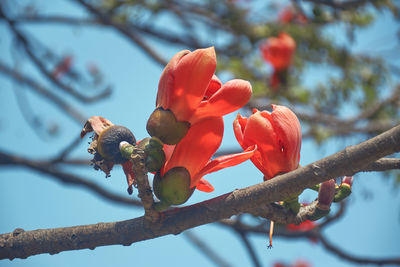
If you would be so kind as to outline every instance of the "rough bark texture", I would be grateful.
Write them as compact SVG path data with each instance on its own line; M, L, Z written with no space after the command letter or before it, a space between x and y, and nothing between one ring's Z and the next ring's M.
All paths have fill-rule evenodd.
M187 229L217 221L244 212L252 212L260 206L287 198L294 193L329 179L345 175L350 176L364 169L371 163L385 156L400 151L400 125L374 138L355 146L351 146L337 153L289 173L281 175L260 184L237 190L219 197L190 206L171 210L164 213L160 222L153 223L141 217L124 221L63 228L29 231L17 229L12 233L0 235L0 259L25 258L32 255L44 253L54 254L62 251L88 248L93 249L99 246L112 245L116 244L129 245L135 242L150 239L169 234L178 234ZM289 216L287 223L298 222L297 217ZM269 211L272 213L267 216L274 217L275 210L271 204Z

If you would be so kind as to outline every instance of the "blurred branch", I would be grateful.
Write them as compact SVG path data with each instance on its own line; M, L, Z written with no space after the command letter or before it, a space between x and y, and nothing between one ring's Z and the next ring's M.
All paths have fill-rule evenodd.
M168 30L164 29L157 29L149 25L136 24L132 22L128 21L125 23L114 22L111 26L110 24L106 25L98 19L77 18L73 17L69 17L53 15L37 15L33 16L19 16L13 19L14 23L49 23L53 24L56 23L76 26L115 27L112 25L117 25L124 28L137 31L141 33L158 39L172 44L180 44L188 47L189 48L198 48L208 46L210 46L210 44L199 45L197 40L192 37L190 39L179 36Z
M33 63L45 77L49 80L55 85L60 88L65 92L71 95L80 101L88 103L97 101L104 98L110 96L111 92L110 88L106 88L104 91L97 95L89 97L81 94L68 85L64 84L58 79L49 71L46 68L42 61L35 53L33 49L31 44L26 36L22 32L18 30L13 19L8 18L0 4L0 18L4 18L7 23L19 42L21 43L26 53Z
M257 267L261 267L262 266L252 245L250 241L247 236L247 234L246 232L235 229L243 243L253 263L253 266Z
M395 265L400 265L400 258L396 258L380 259L373 258L361 256L357 257L350 254L340 249L339 248L339 247L334 245L327 240L321 233L317 234L318 239L326 249L334 254L335 254L342 259L355 263L362 264L386 265L392 264Z
M17 71L12 69L6 65L2 62L0 62L0 73L4 74L8 77L19 83L26 85L32 89L37 93L47 99L56 106L63 111L73 118L79 125L83 125L87 118L87 116L83 115L74 107L73 107L66 102L65 103L64 99L53 93L48 89L36 82L32 79L22 74Z
M120 196L110 192L106 190L94 183L88 180L75 175L58 170L54 165L48 163L42 163L27 159L0 151L0 166L6 166L15 165L25 167L44 174L52 176L55 179L59 181L64 183L83 187L84 188L107 200L120 204L139 207L141 206L140 201Z
M207 259L211 260L216 266L227 267L232 266L221 257L211 248L196 235L191 231L186 231L182 234L192 244L202 252L203 252Z
M333 8L340 9L354 9L367 4L369 3L381 1L379 0L349 0L345 1L331 0L304 0L302 1L308 2L312 2L318 4L329 6Z
M114 22L111 17L103 13L99 10L85 1L83 0L74 0L82 6L93 15L99 19L103 24L111 26L137 45L139 47L155 61L160 65L165 66L167 62L161 55L150 47L139 35L139 34L132 31L125 26Z
M154 238L170 234L178 234L188 229L213 222L242 213L251 213L261 205L279 201L316 184L336 177L353 175L361 170L367 165L385 156L400 151L400 125L358 145L348 147L341 151L330 156L288 173L280 175L262 183L226 194L213 199L190 206L170 210L162 213L161 222L152 222L142 217L125 221L63 228L28 231L18 230L17 232L0 235L0 259L25 258L29 256L44 253L57 253L62 251L89 248L100 246L118 244L129 245L135 242ZM285 223L300 223L289 217Z

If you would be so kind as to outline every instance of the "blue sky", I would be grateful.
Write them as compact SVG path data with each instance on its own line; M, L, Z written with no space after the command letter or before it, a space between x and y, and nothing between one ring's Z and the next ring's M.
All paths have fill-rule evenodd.
M86 116L99 115L107 118L113 122L130 128L138 139L147 137L145 127L148 116L153 112L158 82L162 69L128 41L109 29L38 25L23 29L29 31L57 52L74 54L76 66L82 68L89 62L95 62L105 74L105 78L112 83L114 90L111 98L92 105L81 105L69 97L64 97L82 110ZM59 183L49 177L24 169L0 167L0 215L0 233L6 233L18 228L29 230L80 225L123 220L141 216L144 211L110 203L84 190ZM377 173L359 174L355 177L354 190L345 216L325 230L330 241L358 256L384 257L399 256L398 251L400 208L400 195L393 189L392 182L384 179ZM101 247L96 249L65 252L52 256L46 254L34 256L24 260L0 261L0 266L121 266L125 265L148 266L172 265L177 266L208 266L213 263L188 242L183 235L163 237L134 244L128 247L118 246ZM58 138L40 139L24 121L14 93L15 85L0 74L0 134L2 150L12 151L38 159L54 156L80 133L81 126L66 117L56 108L25 88L23 89L35 113L47 122L62 121L62 130ZM317 244L313 244L307 240L288 240L275 238L273 250L266 250L267 232L264 236L252 236L251 240L264 266L272 266L273 262L280 260L292 262L299 258L307 259L315 266L354 266L329 253ZM244 164L209 175L207 178L217 190L210 194L196 192L188 204L208 199L236 189L262 182L262 175L249 161ZM251 262L240 240L230 231L215 225L206 225L192 230L213 248L233 266L249 266ZM305 165L361 140L353 139L334 141L320 148L310 141L303 142L300 164ZM367 46L373 36L393 36L394 30L386 25L394 25L385 12L383 18L369 31L360 32L354 50L375 54L379 45ZM74 171L121 195L126 195L126 182L122 171L116 167L110 179L105 179L103 173L93 171L89 166ZM49 14L60 14L83 15L82 11L68 1L37 1L43 11ZM0 48L2 59L11 64L10 39L4 23L0 23ZM233 134L232 124L235 114L225 116L225 134L222 148L239 148ZM152 44L166 59L181 49L152 42ZM28 73L46 83L29 64L21 62L21 68ZM72 152L74 156L87 157L85 141ZM311 200L316 196L309 192L304 195L304 200ZM339 32L340 28L332 30Z

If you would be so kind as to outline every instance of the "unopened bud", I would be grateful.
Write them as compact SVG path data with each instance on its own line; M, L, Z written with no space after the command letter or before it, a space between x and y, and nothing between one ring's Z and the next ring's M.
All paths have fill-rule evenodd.
M164 110L162 107L155 109L149 118L147 122L146 128L150 136L159 138L163 143L170 145L175 145L185 136L187 132L190 127L190 123L183 121L177 121L175 116L172 111L168 110Z
M138 145L138 147L144 150L145 154L145 162L147 170L151 172L155 172L157 171L164 165L165 161L165 154L163 148L163 144L158 138L154 137L150 138L146 138L140 141Z
M339 202L343 200L348 197L351 193L351 187L350 185L346 183L342 183L339 188L334 198L334 202Z
M342 184L345 183L351 186L352 186L353 182L353 176L347 177L349 176L345 176L342 181Z
M119 145L120 152L123 158L128 159L130 159L132 154L134 150L134 146L125 141L121 141Z
M154 193L157 197L164 204L159 206L165 207L166 204L171 205L179 205L184 203L187 201L194 191L194 188L190 188L190 174L186 168L182 167L175 167L170 169L162 178L159 171L154 177L153 184Z
M321 209L329 210L335 195L336 184L334 179L330 179L330 180L323 182L320 186L318 196L318 207Z

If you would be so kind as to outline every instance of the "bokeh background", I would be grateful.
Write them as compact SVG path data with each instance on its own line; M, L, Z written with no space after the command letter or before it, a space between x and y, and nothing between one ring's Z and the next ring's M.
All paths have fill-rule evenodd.
M83 103L61 91L39 71L26 54L3 17L0 21L0 62L30 77L60 97L87 118L92 115L101 115L115 123L130 128L138 140L148 136L145 128L147 119L154 109L158 83L163 67L139 47L112 27L82 24L28 22L16 24L20 31L37 41L35 49L40 52L42 43L61 58L72 56L72 68L79 73L86 73L88 81L95 78L87 74L91 65L101 71L101 80L96 84L75 83L67 77L61 78L84 94L97 94L109 86L113 89L110 96L92 103ZM81 187L60 182L50 176L22 166L2 164L0 168L0 233L8 233L19 227L28 230L62 227L124 220L142 216L143 209L111 202ZM0 151L43 162L55 158L68 146L72 147L67 159L89 159L87 148L88 137L76 145L72 145L79 135L82 124L71 118L57 105L0 71ZM386 258L399 257L400 223L400 198L396 178L398 170L386 175L379 173L359 173L354 178L353 193L347 201L344 215L323 230L325 237L333 244L349 254L359 257ZM113 246L99 247L93 250L68 251L53 255L46 254L33 256L27 259L1 260L0 266L198 266L213 266L214 262L193 243L188 235L183 233L177 236L167 236L134 244L130 246ZM394 67L400 68L399 22L390 9L377 9L368 3L362 8L373 15L374 20L363 27L351 29L351 24L338 20L325 25L321 34L329 37L332 43L342 46L354 55L373 56ZM267 229L264 234L249 234L249 239L262 266L272 266L277 262L291 264L300 259L308 261L311 266L353 266L358 264L343 259L317 242L312 242L306 238L286 238L276 234L273 249L267 249L268 237ZM190 230L191 234L196 236L231 266L252 266L253 262L237 233L218 224L211 224ZM262 174L249 162L211 174L207 178L217 189L212 193L195 192L187 205L218 196L236 189L256 184L262 181ZM11 19L26 14L35 14L85 19L94 17L77 1L4 1L0 4ZM367 139L372 133L338 135L319 142L312 136L303 140L300 165L305 165ZM57 168L83 177L117 194L128 197L125 177L120 167L115 166L110 178L105 178L103 173L94 171L89 165L59 164ZM290 1L227 1L231 4L255 13L255 20L261 18L272 22L276 21L280 9L292 4ZM323 67L311 64L303 66L301 79L298 84L311 87L318 84L329 84L332 70L328 63ZM178 51L189 48L179 43L174 44L149 37L146 43L167 61ZM204 43L216 46L218 55L218 47L229 41L225 36L194 25L193 34ZM220 151L240 150L231 127L236 114L225 116L225 135ZM165 16L157 14L155 25L180 33L179 21L166 14ZM133 6L131 11L138 25L151 25L154 15ZM387 72L386 82L377 98L387 96L399 81L399 75ZM259 57L259 72L268 75L272 68L263 60L256 46L251 48L253 58ZM338 114L345 117L357 111L350 99ZM225 81L233 77L245 78L221 66L220 78ZM298 1L310 17L316 16L311 1ZM314 191L306 190L300 198L306 203L317 197ZM243 220L252 223L255 219L245 214ZM202 1L184 1L201 5ZM332 210L333 214L340 206L336 204ZM397 115L392 117L393 123L398 121ZM229 64L223 57L220 63ZM398 1L392 1L393 6L399 5ZM142 1L155 4L159 1ZM104 1L103 6L114 1ZM264 80L266 91L269 83ZM183 38L191 38L182 33Z

